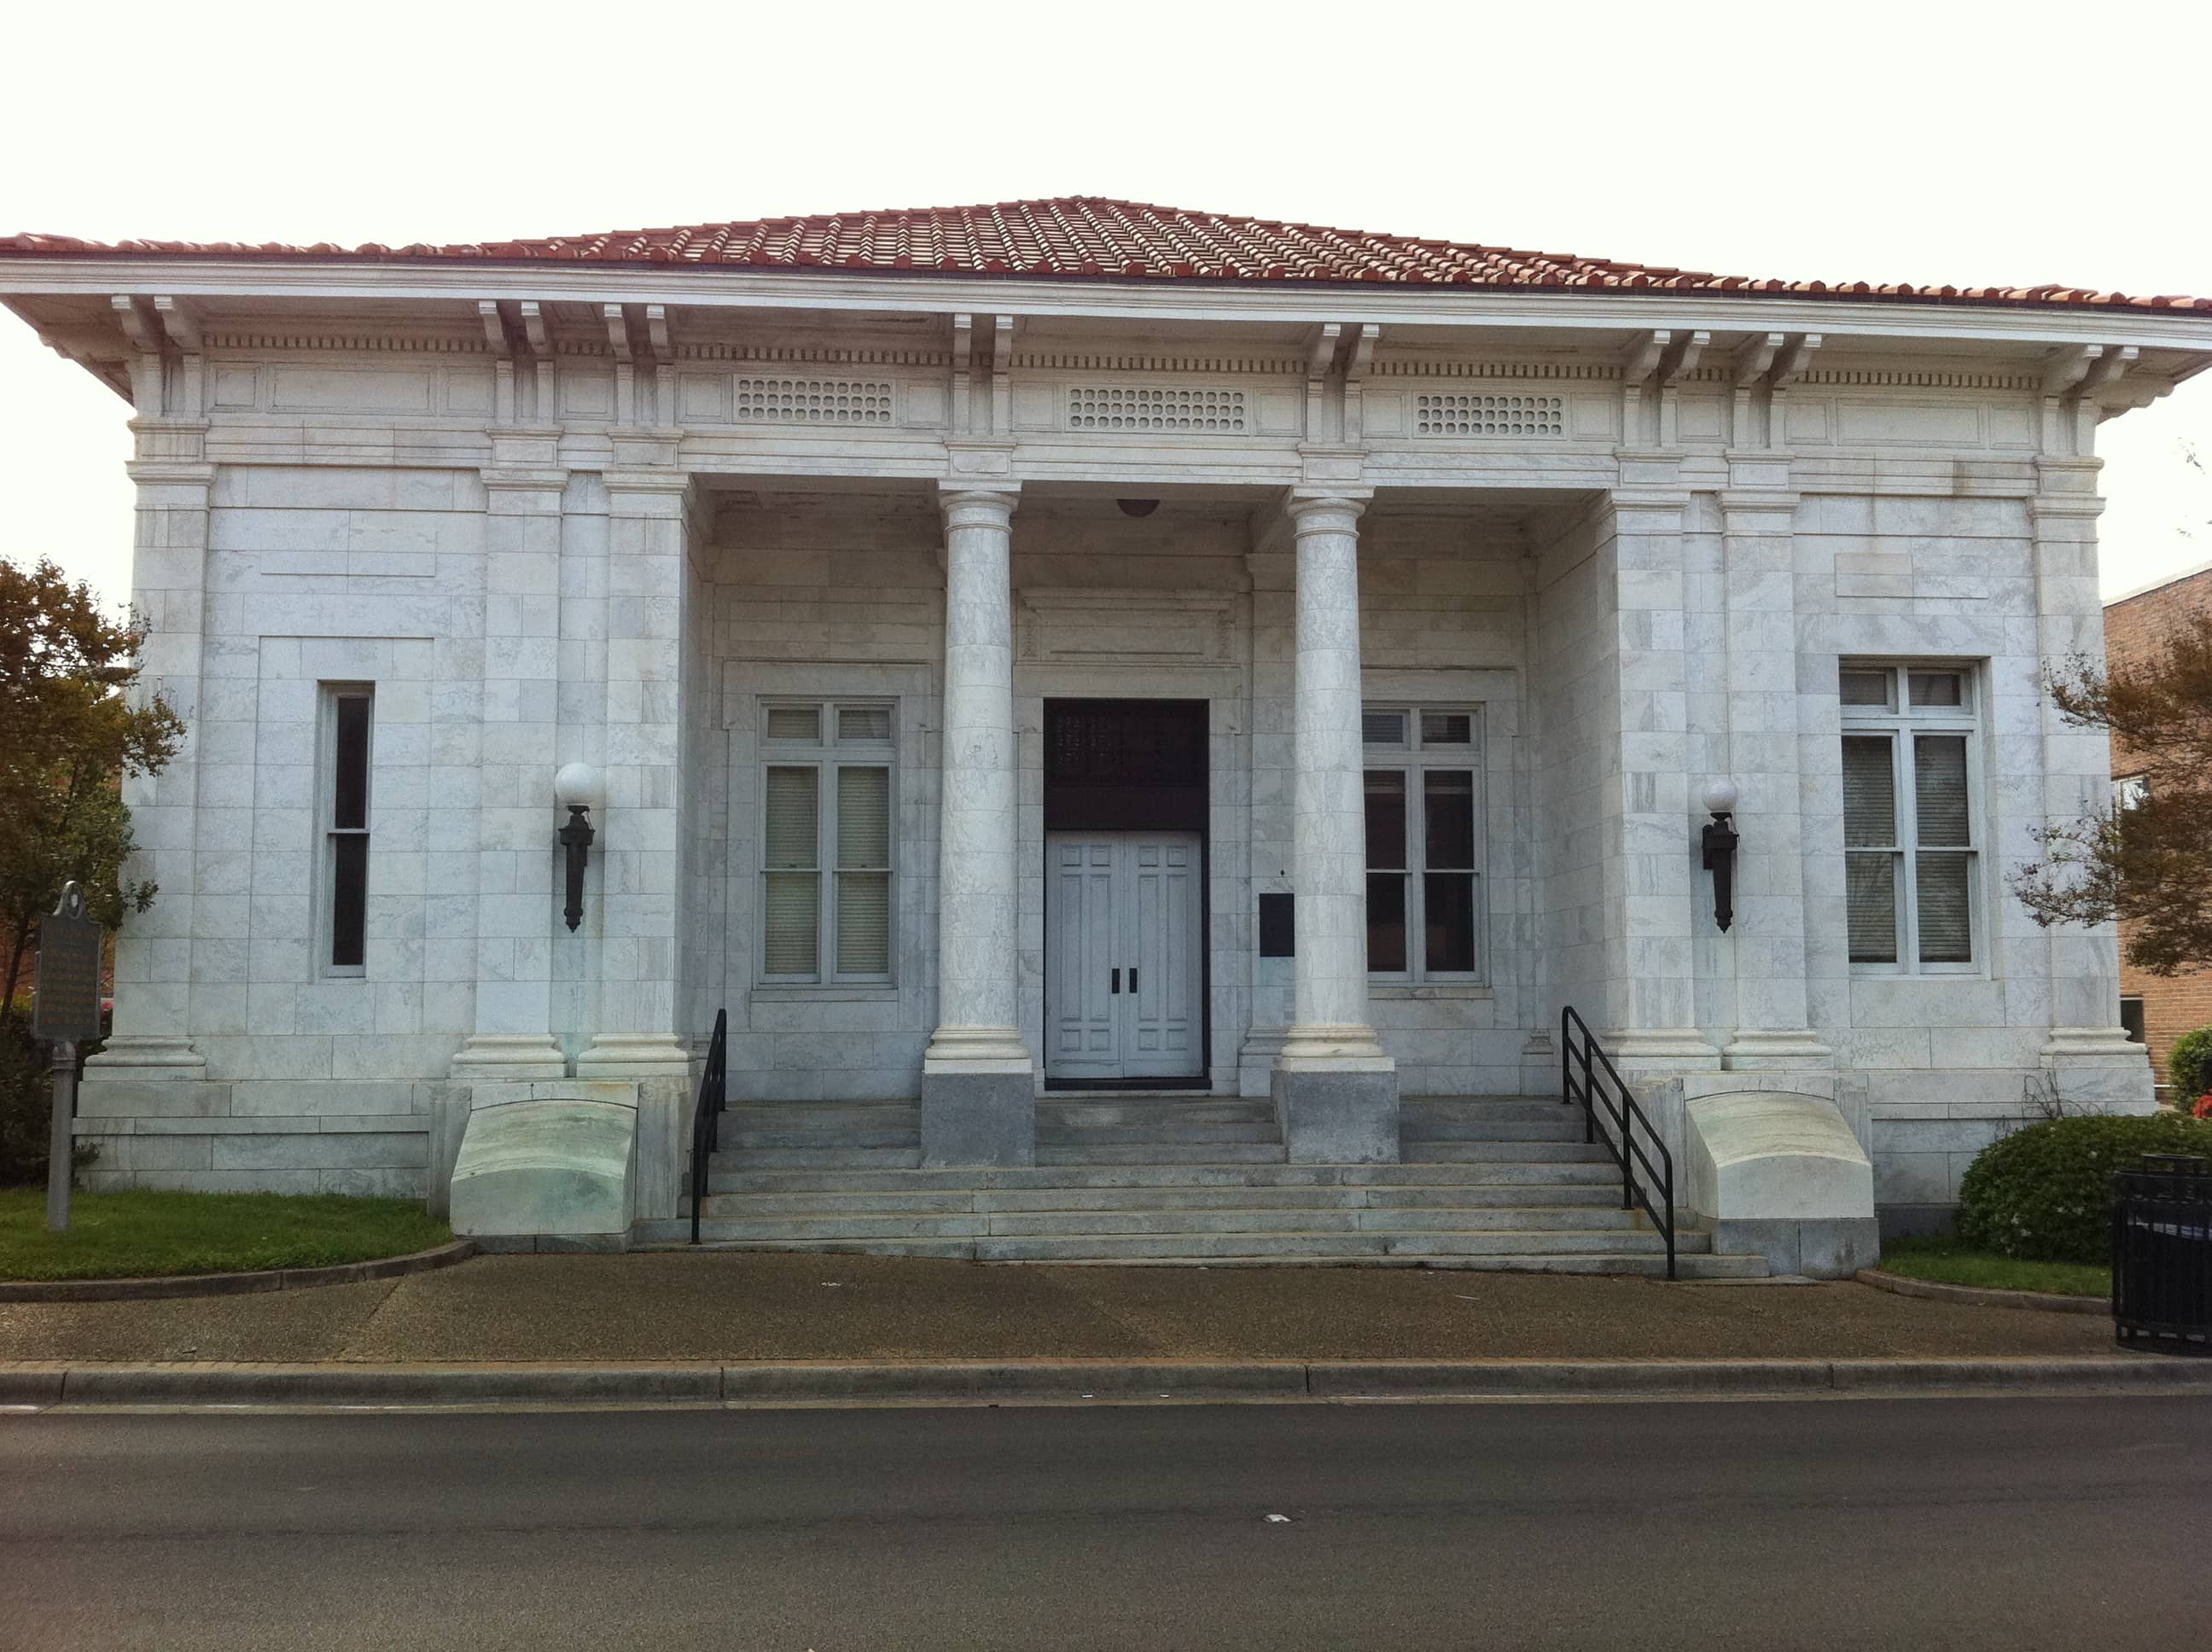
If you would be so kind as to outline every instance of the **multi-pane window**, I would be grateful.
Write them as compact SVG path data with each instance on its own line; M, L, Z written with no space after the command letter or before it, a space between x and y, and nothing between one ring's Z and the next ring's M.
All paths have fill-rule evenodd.
M771 702L763 707L763 978L770 982L884 981L891 977L893 707L885 701Z
M1431 980L1480 981L1484 972L1480 726L1473 709L1374 706L1364 712L1368 966L1370 975L1415 982Z
M1954 973L1975 967L1978 913L1978 756L1974 672L1965 667L1844 664L1839 671L1849 951L1852 964L1900 973Z
M323 832L321 966L325 975L349 975L363 974L368 870L374 691L368 685L326 685L323 693L322 759L319 778L319 811Z

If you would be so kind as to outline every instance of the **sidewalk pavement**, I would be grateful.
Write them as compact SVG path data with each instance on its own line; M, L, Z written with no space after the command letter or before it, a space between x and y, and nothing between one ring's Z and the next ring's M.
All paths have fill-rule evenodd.
M0 1303L0 1362L224 1362L252 1364L473 1363L1163 1361L1260 1362L2062 1360L2115 1356L2110 1325L2097 1317L1964 1306L1893 1295L1854 1283L1728 1285L1420 1269L1000 1266L890 1257L707 1252L489 1256L397 1280L240 1296L135 1302Z

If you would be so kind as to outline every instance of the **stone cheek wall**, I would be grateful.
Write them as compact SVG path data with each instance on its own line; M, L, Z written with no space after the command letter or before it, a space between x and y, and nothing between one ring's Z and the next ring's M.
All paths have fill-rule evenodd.
M2103 612L2107 658L2113 665L2145 663L2154 657L2164 639L2176 629L2212 617L2212 567L2108 605ZM2212 1023L2212 968L2186 970L2169 979L2154 976L2124 963L2122 966L2122 993L2143 1000L2145 1032L2158 1083L2166 1083L2166 1062L2173 1042L2188 1031ZM2139 772L2142 759L2117 742L2112 755L2112 773L2117 778Z

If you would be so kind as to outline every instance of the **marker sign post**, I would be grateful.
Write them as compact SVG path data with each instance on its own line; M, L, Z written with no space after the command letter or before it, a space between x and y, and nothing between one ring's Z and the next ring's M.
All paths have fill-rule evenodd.
M105 932L86 914L82 887L74 879L67 884L55 913L41 920L32 1029L34 1038L52 1041L52 1106L48 1182L47 1228L57 1232L68 1229L73 1163L73 1126L77 1045L100 1036L100 981Z

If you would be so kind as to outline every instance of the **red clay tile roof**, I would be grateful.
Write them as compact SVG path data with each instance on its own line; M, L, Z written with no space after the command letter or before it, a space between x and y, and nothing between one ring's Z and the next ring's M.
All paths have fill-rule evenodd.
M1570 288L2081 306L2212 313L2212 299L2108 294L2057 285L2005 288L1755 279L1210 214L1087 197L965 207L854 212L480 244L340 246L135 241L104 244L34 234L0 239L0 255L182 256L682 264L1046 277L1357 282L1520 288Z

